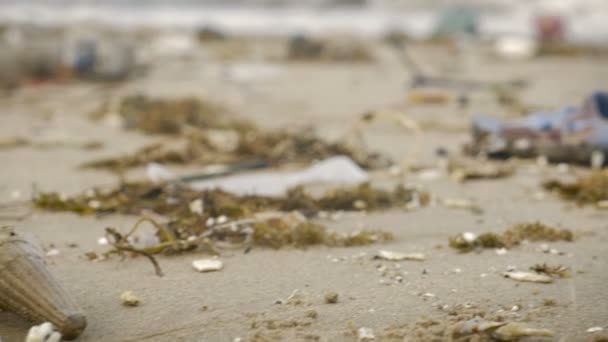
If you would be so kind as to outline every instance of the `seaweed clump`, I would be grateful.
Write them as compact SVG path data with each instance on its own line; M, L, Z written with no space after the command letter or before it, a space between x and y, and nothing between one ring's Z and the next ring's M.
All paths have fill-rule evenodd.
M322 211L362 209L356 203L366 202L368 210L404 206L418 193L400 186L393 191L375 189L366 183L352 188L330 191L320 197L313 197L300 188L292 189L286 197L239 196L217 189L212 190L196 191L179 184L126 183L111 189L92 189L84 193L69 197L52 192L36 194L33 199L34 206L51 211L68 211L83 215L115 213L137 215L152 213L167 220L166 224L156 224L162 244L144 252L152 254L162 251L176 252L198 248L204 240L206 245L214 241L246 243L275 248L287 245L299 247L322 244L330 246L358 246L392 239L391 234L375 231L362 231L350 234L342 234L330 231L324 226L309 222L305 215L312 216ZM268 213L280 213L269 217ZM295 211L299 214L287 214Z
M543 187L547 190L556 192L563 198L577 203L582 205L587 204L594 204L608 200L608 170L594 171L586 177L579 178L576 182L570 183L566 183L555 180L551 180L543 183Z
M572 231L568 229L561 229L553 228L539 222L534 222L530 223L521 223L513 226L500 234L488 232L477 235L470 233L464 233L449 238L449 246L462 252L468 252L481 249L504 248L512 248L518 245L524 240L533 241L568 241L570 242L574 240L574 235Z
M172 137L171 144L155 143L143 147L133 153L122 156L94 160L81 165L85 168L97 168L119 171L153 162L169 164L226 164L244 161L261 160L270 165L277 165L290 162L305 163L338 155L348 156L361 166L367 168L387 166L390 162L376 153L370 153L361 148L357 148L341 142L327 142L316 136L312 130L306 129L296 131L280 130L263 130L246 120L232 116L221 106L193 98L171 99L157 99L140 96L131 96L123 99L118 105L118 111L125 129L140 131L147 134L158 134ZM97 119L108 112L108 104L94 114Z

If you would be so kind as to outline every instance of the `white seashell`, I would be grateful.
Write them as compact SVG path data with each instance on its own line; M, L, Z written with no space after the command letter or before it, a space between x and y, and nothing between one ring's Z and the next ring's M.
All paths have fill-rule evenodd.
M204 210L204 205L202 199L197 199L190 202L189 207L190 211L193 213L200 215L202 215Z
M222 269L223 268L223 264L221 260L217 259L200 259L192 262L192 265L195 270L199 272L209 272L218 271Z
M553 278L549 276L532 272L516 271L511 271L503 273L504 277L523 282L549 283L553 283Z
M491 336L495 339L499 341L518 341L523 338L530 337L550 337L554 335L550 330L544 329L529 328L521 324L517 323L509 323L500 327L493 332Z
M31 327L26 337L25 342L57 342L61 341L62 335L58 332L56 332L52 323L47 322L43 323L43 324Z
M374 258L377 259L381 259L391 261L401 261L406 260L417 261L421 261L425 260L425 256L421 253L402 253L384 250L380 250Z
M586 330L586 332L591 333L600 332L604 330L604 328L599 326L594 326L596 327L592 327Z

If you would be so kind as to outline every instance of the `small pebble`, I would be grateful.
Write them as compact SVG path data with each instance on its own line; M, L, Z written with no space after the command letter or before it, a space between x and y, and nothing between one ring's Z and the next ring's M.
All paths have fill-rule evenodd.
M137 306L141 303L140 302L139 298L135 296L135 294L131 291L125 291L120 295L120 299L123 306L128 306L133 307Z
M324 297L325 301L325 303L330 304L334 304L338 302L338 297L339 297L338 293L331 291L329 292L327 292Z

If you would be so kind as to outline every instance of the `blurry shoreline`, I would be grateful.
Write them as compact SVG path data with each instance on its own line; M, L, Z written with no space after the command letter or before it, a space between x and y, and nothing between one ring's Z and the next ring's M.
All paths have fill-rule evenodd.
M415 7L415 1L410 8L396 8L379 4L355 6L321 7L297 5L264 6L247 4L242 6L234 5L219 5L213 2L178 2L179 7L170 2L154 1L149 3L140 1L122 2L86 2L64 1L59 2L15 1L0 1L0 22L7 26L18 24L33 24L44 27L61 27L81 25L96 25L125 30L146 29L181 29L192 30L204 27L210 27L232 35L288 36L295 34L320 35L340 33L377 37L390 32L402 32L413 38L425 39L431 36L438 14L438 10L422 6ZM489 3L474 7L480 10L480 36L490 38L502 35L534 36L533 18L540 13L557 13L565 18L568 26L566 41L605 45L608 41L608 2L604 3L589 1L579 3L575 11L569 11L562 0L561 7L539 12L538 7L521 3L503 4L504 10L498 10Z

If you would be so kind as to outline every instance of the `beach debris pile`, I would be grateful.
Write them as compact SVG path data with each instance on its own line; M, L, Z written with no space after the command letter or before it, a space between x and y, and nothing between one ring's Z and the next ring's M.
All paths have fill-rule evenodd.
M270 166L286 163L305 163L338 155L348 156L363 168L378 168L391 164L388 160L376 153L370 153L360 146L351 146L344 142L327 142L317 137L311 129L292 131L288 129L274 130L264 130L246 120L232 116L226 109L219 105L195 98L168 99L158 99L137 95L122 99L118 104L107 103L91 115L98 119L108 115L118 115L125 129L139 131L143 133L168 136L172 138L170 143L155 143L147 145L128 155L91 161L84 164L84 168L95 168L108 169L116 171L148 164L153 162L164 164L223 164L247 161L262 160Z
M449 246L464 253L476 250L491 248L499 249L500 248L505 248L509 249L520 244L523 240L534 241L574 241L574 235L572 231L567 229L559 229L551 227L539 222L534 222L530 223L523 223L517 224L500 234L489 232L483 233L479 235L471 232L466 232L449 238Z
M543 183L543 187L547 190L555 192L560 195L563 199L576 202L581 205L588 204L594 204L599 207L602 207L608 203L608 170L596 170L585 176L580 178L574 182L562 182L558 180L550 180Z
M333 231L320 224L312 222L310 218L323 212L345 210L378 210L396 207L405 207L415 198L419 198L417 190L408 189L400 185L391 191L373 188L368 182L357 186L333 189L318 197L311 196L301 187L292 188L284 197L271 197L247 195L239 196L216 189L212 190L196 191L176 183L155 184L151 183L124 183L115 188L104 189L98 188L70 197L53 192L36 194L32 201L37 208L53 211L68 211L83 215L116 213L136 215L154 215L155 219L144 216L125 235L113 228L106 228L106 237L112 248L107 254L139 254L148 257L155 266L157 274L162 274L152 254L172 254L196 250L219 254L218 249L226 246L250 248L254 245L273 248L279 248L285 246L304 247L315 245L340 246L359 246L393 240L391 233L375 230L361 230L349 233ZM157 241L145 246L137 246L136 234L144 222L154 226Z

